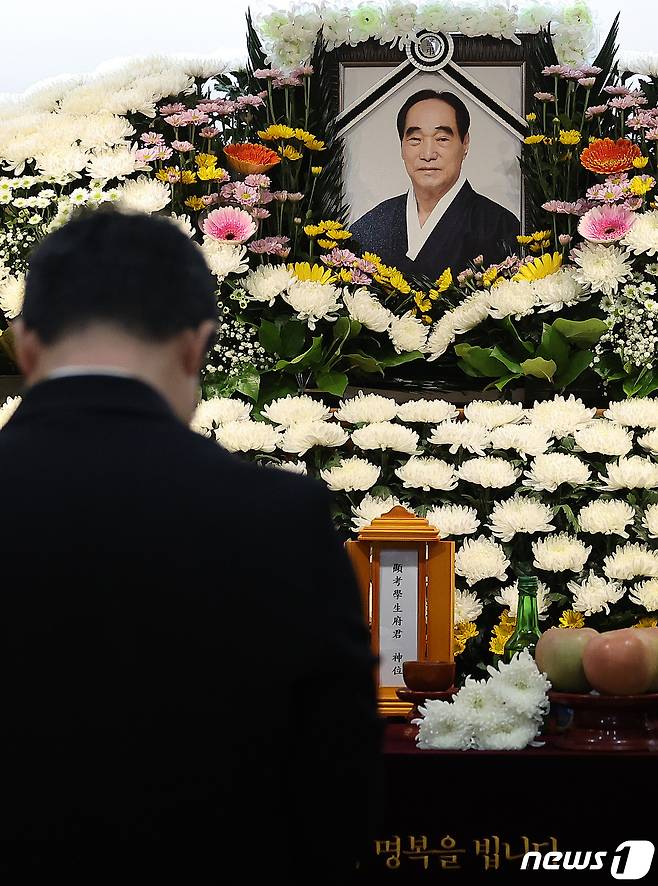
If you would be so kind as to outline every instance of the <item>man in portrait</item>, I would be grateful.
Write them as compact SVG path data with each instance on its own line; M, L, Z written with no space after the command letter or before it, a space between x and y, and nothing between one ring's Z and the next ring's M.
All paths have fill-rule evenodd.
M449 266L455 275L481 254L486 265L502 260L516 248L516 237L520 232L519 220L512 212L472 188L462 168L470 147L470 114L464 102L453 93L424 89L410 96L401 107L397 117L397 129L401 144L401 156L411 183L408 192L381 202L356 221L351 228L354 237L364 250L376 253L385 262L407 274L435 279Z

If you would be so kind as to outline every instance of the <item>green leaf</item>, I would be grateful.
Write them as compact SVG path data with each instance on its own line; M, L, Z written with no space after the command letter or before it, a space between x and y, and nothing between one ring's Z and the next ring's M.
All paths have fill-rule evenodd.
M495 387L499 390L503 390L509 382L515 379L522 377L522 373L510 373L504 376L503 376L496 381L487 386L485 390Z
M497 377L507 374L508 367L504 363L492 356L492 349L476 346L472 346L466 343L462 343L454 347L455 354L459 357L479 376L492 377Z
M491 351L491 356L495 358L505 365L511 372L519 373L521 370L520 364L517 362L498 346L495 346Z
M286 396L290 394L295 395L299 393L299 389L297 383L291 376L278 372L269 372L261 376L258 404L256 408L258 412L265 405L275 399Z
M554 379L555 386L560 389L568 387L584 371L589 367L593 359L593 352L588 350L582 350L575 353L566 366L561 369Z
M360 353L343 354L344 359L349 361L351 365L366 373L372 374L377 373L384 375L384 372L382 367L377 359L368 355Z
M353 338L357 337L361 333L362 327L362 323L356 320L351 319L350 324L350 337Z
M650 372L636 395L639 397L646 397L654 391L658 389L658 375L652 372Z
M313 338L311 347L291 360L279 360L275 365L275 369L279 370L294 366L296 370L310 366L319 364L322 359L322 345L323 339L321 335Z
M306 338L307 328L305 324L295 320L291 320L281 328L281 346L280 353L282 357L289 358L293 358L300 354L304 346Z
M602 320L596 318L592 318L582 321L574 321L563 318L558 318L553 324L553 328L572 344L576 346L585 348L597 343L608 327Z
M379 361L380 365L384 367L393 367L401 365L423 358L425 356L419 351L413 351L400 354L394 354L380 358Z
M214 397L227 398L231 396L235 391L237 387L237 377L220 373L215 373L211 376L208 376L202 385L203 395L205 399L210 399Z
M563 371L569 361L570 351L569 343L559 331L553 325L543 324L542 336L540 346L536 354L549 360L553 360L557 365L559 371Z
M350 333L351 327L350 319L346 316L341 316L333 325L333 342L340 339L345 340Z
M501 321L501 325L509 334L513 340L513 344L517 345L517 350L524 351L529 354L533 354L535 349L532 342L522 339L511 318L508 316Z
M252 364L248 364L237 376L236 391L255 401L258 399L260 383L260 373Z
M557 369L556 363L552 360L547 360L541 357L536 357L527 360L520 364L524 375L551 381Z
M338 396L342 396L348 383L348 377L345 373L333 371L327 371L321 370L315 374L315 383L318 390L334 394Z
M277 325L263 318L259 330L259 339L260 343L269 354L282 354L282 342L280 329Z

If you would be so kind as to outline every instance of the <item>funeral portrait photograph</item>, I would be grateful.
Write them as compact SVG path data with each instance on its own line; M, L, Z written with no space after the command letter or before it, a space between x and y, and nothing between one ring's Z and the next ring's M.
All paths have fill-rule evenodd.
M523 198L519 160L522 138L509 121L522 122L523 90L520 67L506 66L476 67L476 101L470 93L471 77L458 84L441 72L417 72L385 95L373 88L376 77L390 75L390 68L354 67L344 69L343 100L357 106L360 114L351 118L343 133L345 148L344 183L350 210L350 231L362 249L377 254L384 262L411 276L435 279L449 266L455 276L479 255L486 265L501 261L516 249L516 237L522 232ZM379 96L369 109L368 94Z

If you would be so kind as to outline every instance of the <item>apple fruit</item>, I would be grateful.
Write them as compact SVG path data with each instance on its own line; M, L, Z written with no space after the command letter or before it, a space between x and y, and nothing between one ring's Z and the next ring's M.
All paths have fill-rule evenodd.
M654 676L655 660L646 641L637 636L642 629L620 629L601 634L590 641L585 648L583 655L583 663L585 674L592 687L603 694L616 695L635 695L647 692Z
M583 653L590 641L599 636L598 632L591 628L565 628L553 627L544 632L539 639L535 651L535 661L539 669L545 672L554 690L564 692L588 692L591 687L586 677L582 663Z
M639 639L645 643L653 660L653 674L647 692L658 692L658 627L649 627L645 628L629 628Z

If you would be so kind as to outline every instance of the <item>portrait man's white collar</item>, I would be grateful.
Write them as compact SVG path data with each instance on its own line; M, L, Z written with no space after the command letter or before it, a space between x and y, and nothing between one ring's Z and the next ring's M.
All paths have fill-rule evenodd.
M466 177L463 172L452 187L439 200L423 225L420 225L417 202L413 188L411 186L407 194L406 215L407 237L408 250L406 254L409 259L415 260L432 232L459 192L466 181Z

